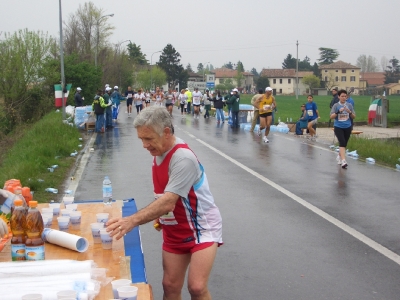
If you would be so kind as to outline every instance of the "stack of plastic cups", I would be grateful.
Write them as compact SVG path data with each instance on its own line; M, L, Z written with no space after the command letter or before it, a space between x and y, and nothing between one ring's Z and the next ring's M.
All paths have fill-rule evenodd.
M57 292L57 299L60 300L76 299L77 293L76 291L72 290L63 290L65 291L61 291Z

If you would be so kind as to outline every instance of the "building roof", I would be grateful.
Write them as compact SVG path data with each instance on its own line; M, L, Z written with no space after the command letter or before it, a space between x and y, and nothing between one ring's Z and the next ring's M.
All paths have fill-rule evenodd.
M294 69L263 69L261 72L261 76L264 76L270 78L295 78L296 76L296 70ZM299 71L298 73L298 77L301 78L305 76L311 75L314 73L311 71Z
M319 69L362 69L358 67L350 64L351 63L348 63L344 62L340 60L331 64L325 65L321 65L320 64Z
M379 85L383 85L385 80L385 73L383 72L360 72L360 80L364 80L367 81L368 85L375 85L373 86Z
M203 76L198 74L194 72L188 72L189 76L189 77L193 78L194 77L203 78Z
M233 78L237 76L237 70L235 70L223 67L224 68L218 68L213 70L211 73L214 73L216 78ZM243 72L241 73L245 76L253 76L253 74L248 72Z

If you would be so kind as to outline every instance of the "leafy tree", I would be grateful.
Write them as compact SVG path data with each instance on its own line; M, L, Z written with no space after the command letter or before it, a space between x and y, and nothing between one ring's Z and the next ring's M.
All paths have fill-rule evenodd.
M189 72L193 72L193 70L190 63L188 63L186 67L186 70Z
M318 88L320 85L320 80L317 76L313 75L303 76L302 82L303 84L308 86L310 91L311 92L313 88Z
M227 78L224 82L223 84L218 84L216 87L217 90L224 91L229 91L233 89L234 87L233 82L231 78Z
M296 58L292 57L291 53L290 55L289 53L286 58L284 60L282 64L282 68L285 69L296 69Z
M236 70L241 73L244 72L244 68L243 63L239 60L236 65Z
M264 76L260 76L256 81L256 86L257 90L260 89L266 90L264 89L269 86L270 86L270 83L268 77Z
M331 64L339 57L339 53L336 49L320 47L319 49L320 53L320 57L318 60L320 65Z
M321 78L321 70L319 68L318 64L315 62L312 68L313 74L319 78Z
M213 71L214 69L213 65L211 64L210 63L209 71Z
M204 67L202 63L199 63L197 67L198 73L200 73L198 74L203 73Z
M150 89L151 83L152 82L154 87L155 86L159 86L164 85L167 80L167 75L164 70L157 66L151 66L150 72L148 69L144 69L138 72L136 76L136 85L137 87L141 87L146 89Z
M368 57L364 53L357 58L356 66L361 68L360 72L377 72L379 68L378 65L377 59L376 58L369 55Z
M186 72L183 67L180 63L180 58L181 56L171 44L167 44L167 45L163 50L161 54L160 59L157 65L165 71L167 75L167 81L171 86L175 81L176 80L181 80L184 74L180 74L183 72Z
M299 59L298 66L299 71L311 71L313 70L313 66L310 63L310 59L307 55L301 62Z
M3 128L6 134L13 129L15 125L32 120L40 117L47 112L54 102L54 91L53 87L46 86L46 80L45 76L52 73L44 62L51 58L51 50L55 42L52 38L41 32L35 32L24 29L12 34L6 33L2 34L0 40L0 76L1 80L0 89L0 96L3 100L3 110L5 119L1 123L6 124L6 128Z
M223 67L230 69L234 70L233 69L233 65L229 60L229 62L224 64Z
M390 65L388 65L385 74L385 84L399 82L400 78L400 69L399 60L397 59L393 56L393 58L389 60Z
M141 48L141 46L130 42L127 47L128 49L129 57L131 62L136 65L146 65L148 64L148 60L146 59L146 55L142 53Z
M258 76L259 75L256 69L256 68L253 67L250 72L255 76Z

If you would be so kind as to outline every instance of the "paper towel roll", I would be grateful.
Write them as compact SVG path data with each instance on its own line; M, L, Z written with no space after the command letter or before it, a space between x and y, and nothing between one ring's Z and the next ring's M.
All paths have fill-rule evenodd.
M42 239L47 242L54 244L73 250L80 252L84 252L88 249L89 243L87 239L76 235L48 228L45 228L42 234Z

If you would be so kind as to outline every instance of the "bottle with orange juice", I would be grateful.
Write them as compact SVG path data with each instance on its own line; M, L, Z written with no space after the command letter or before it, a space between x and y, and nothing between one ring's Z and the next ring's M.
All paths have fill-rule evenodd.
M25 243L25 249L26 255L25 253L26 260L45 260L45 251L44 242L41 236L44 228L44 225L42 217L37 207L37 201L32 200L29 204L29 209L28 213L26 217L26 233L27 237Z
M26 238L25 236L26 218L25 208L23 206L22 199L16 199L14 202L15 207L11 217L10 226L13 235L11 241L11 253L12 261L25 261L25 244Z

